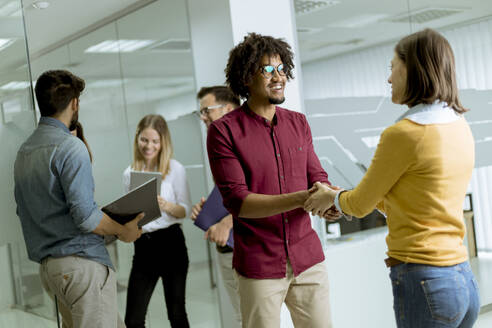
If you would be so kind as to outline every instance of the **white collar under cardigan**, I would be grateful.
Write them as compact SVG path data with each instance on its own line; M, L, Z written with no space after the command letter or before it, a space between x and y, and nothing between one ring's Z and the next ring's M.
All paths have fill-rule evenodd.
M421 125L438 124L447 124L458 120L461 116L453 108L449 107L447 103L437 100L431 104L419 104L410 108L395 121L397 122L406 119ZM343 189L337 192L334 202L335 206L340 213L343 213L340 207L339 200L339 196ZM348 220L352 220L352 216L344 215Z

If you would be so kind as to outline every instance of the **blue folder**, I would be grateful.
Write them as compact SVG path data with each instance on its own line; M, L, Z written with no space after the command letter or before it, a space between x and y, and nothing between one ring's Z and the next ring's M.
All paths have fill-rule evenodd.
M217 186L215 186L203 206L201 211L195 221L194 224L206 232L209 228L209 227L217 223L229 213L223 204L223 199ZM231 229L229 238L227 242L227 246L233 247L234 243L233 236L233 230Z

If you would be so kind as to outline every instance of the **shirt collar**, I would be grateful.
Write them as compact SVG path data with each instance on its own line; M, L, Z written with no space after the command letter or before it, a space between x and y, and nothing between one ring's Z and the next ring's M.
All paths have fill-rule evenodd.
M51 117L43 116L42 116L39 121L39 124L49 125L55 127L60 128L67 133L71 134L70 133L70 132L66 125L64 124L59 120Z
M459 119L462 116L458 114L445 102L441 102L440 100L436 100L433 104L419 104L409 109L395 121L397 122L406 119L422 125L435 124L444 124L453 122Z
M245 101L241 107L246 114L247 114L256 120L270 127L271 126L270 121L252 111L249 107L247 103L247 101ZM273 126L277 125L278 123L278 118L280 110L279 111L280 107L276 106L275 109L275 114L272 120Z

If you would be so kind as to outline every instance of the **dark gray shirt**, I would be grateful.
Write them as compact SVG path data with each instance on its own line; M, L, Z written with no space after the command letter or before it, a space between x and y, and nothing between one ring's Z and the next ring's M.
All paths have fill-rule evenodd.
M87 148L81 140L71 135L67 127L59 120L48 117L42 117L35 131L19 149L14 167L15 195L17 206L17 213L20 218L29 258L36 262L40 262L47 257L61 257L71 255L79 256L99 262L112 268L112 264L105 246L103 237L92 233L101 221L103 215L94 201L94 184L91 164Z

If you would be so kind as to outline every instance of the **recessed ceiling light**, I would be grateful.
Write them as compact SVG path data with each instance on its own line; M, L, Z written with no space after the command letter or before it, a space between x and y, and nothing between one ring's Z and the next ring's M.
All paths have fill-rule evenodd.
M14 41L13 39L6 39L0 38L0 51L4 50L6 48L11 45Z
M438 7L427 7L425 8L421 8L410 12L406 12L400 15L395 16L385 19L385 21L396 23L406 23L410 22L421 24L436 20L441 19L445 17L463 12L470 8L460 8Z
M132 52L146 47L154 43L154 40L106 40L90 47L85 50L86 53L109 53L128 52Z
M8 83L1 86L0 89L3 90L19 90L24 89L29 87L30 83L26 81L12 81Z
M115 87L119 87L123 84L128 82L128 79L104 79L102 80L98 80L91 82L88 83L88 87L93 88Z
M6 3L0 7L0 16L5 17L10 16L14 16L18 13L16 12L20 12L20 4L14 1L11 1Z
M32 6L37 9L45 9L49 7L50 3L47 1L36 1L32 3Z
M301 34L311 34L319 32L323 29L322 28L306 27L297 27L297 32Z
M387 14L362 14L338 21L333 22L328 25L329 27L338 28L357 28L362 27L376 23L387 17Z
M301 15L310 13L329 7L334 6L340 3L340 1L338 0L294 0L294 5L296 14Z
M186 51L186 52L191 50L191 45L189 40L187 39L168 39L163 41L162 41L155 44L150 47L151 51L173 52L182 52Z

